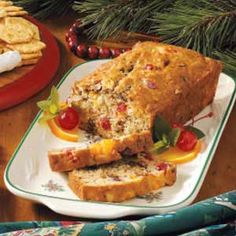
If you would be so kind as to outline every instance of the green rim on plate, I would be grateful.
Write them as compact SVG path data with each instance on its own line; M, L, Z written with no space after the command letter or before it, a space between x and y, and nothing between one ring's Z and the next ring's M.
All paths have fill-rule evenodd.
M206 160L203 168L196 184L189 196L180 202L175 204L155 207L153 206L139 206L119 204L93 201L88 201L77 199L73 199L58 197L51 196L27 191L16 186L12 183L9 176L9 172L11 165L15 158L18 152L31 130L37 121L42 112L42 110L38 113L28 129L20 142L13 155L6 168L5 175L7 183L12 187L17 190L24 193L36 196L44 197L48 198L59 199L63 200L80 202L93 203L104 205L110 205L126 207L139 208L151 208L158 209L170 207L174 207L181 204L185 202L196 194L196 189L201 186L199 186L199 184L205 176L205 175L207 171L209 162L215 151L217 147L218 142L223 131L225 125L232 109L234 104L235 97L236 91L236 83L234 79L233 79L229 76L234 82L234 90L231 96L231 98L222 120L215 136L214 141L212 145ZM62 84L73 70L82 65L91 62L92 61L86 62L77 65L73 67L64 75L62 79L56 87L59 89ZM101 61L101 59L97 59L99 60L92 60L95 61ZM106 61L107 59L103 60Z

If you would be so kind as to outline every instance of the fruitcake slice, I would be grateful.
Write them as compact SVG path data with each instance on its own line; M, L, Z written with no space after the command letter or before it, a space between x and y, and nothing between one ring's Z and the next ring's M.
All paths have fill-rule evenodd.
M173 185L176 180L176 168L174 164L162 162L158 162L149 158L141 157L129 157L112 163L94 167L90 167L83 169L69 172L69 186L80 199L89 200L111 202L121 202L139 196L143 195L167 185Z
M150 131L145 131L140 133L135 133L131 135L124 136L118 139L104 139L98 142L92 144L84 148L65 148L57 150L52 150L48 152L48 156L50 165L52 170L60 172L67 171L80 168L107 163L118 160L122 158L122 156L130 156L142 152L147 151L151 147L153 143Z

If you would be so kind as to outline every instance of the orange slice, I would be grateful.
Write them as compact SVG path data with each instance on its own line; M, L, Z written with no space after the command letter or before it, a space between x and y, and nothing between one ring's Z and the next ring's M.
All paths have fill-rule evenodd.
M201 150L201 141L198 141L196 145L192 151L186 152L183 151L176 147L171 147L165 152L159 155L156 155L157 158L161 160L171 162L176 164L188 162L192 160L197 157L198 154Z
M54 119L52 119L47 121L48 123L48 125L52 133L59 138L64 140L73 142L77 142L79 138L78 132L78 128L76 128L72 130L66 130L60 127L56 120Z

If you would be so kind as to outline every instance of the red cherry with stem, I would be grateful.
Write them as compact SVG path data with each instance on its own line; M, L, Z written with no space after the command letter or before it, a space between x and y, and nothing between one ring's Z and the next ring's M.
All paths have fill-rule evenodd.
M112 55L113 57L117 57L122 53L121 49L117 48L112 50L111 49Z
M108 58L111 56L111 51L107 48L100 48L99 53L99 57L103 59Z
M176 146L183 151L189 151L193 150L197 143L197 137L193 132L186 130L185 130L181 131L181 132L177 142Z
M101 127L105 130L111 130L111 124L108 118L102 118L100 121Z
M82 44L79 44L77 47L76 53L77 51L77 56L82 57L83 58L87 56L87 49L86 45Z
M58 122L63 129L71 130L75 128L79 123L79 117L78 113L74 108L70 107L69 107L64 110L61 111L57 117Z
M89 46L88 53L88 57L91 59L96 59L98 56L99 51L97 47L95 46L91 46L90 48Z
M74 128L78 125L79 121L79 117L78 112L73 108L69 107L64 110L61 111L57 117L57 120L59 124L62 128L70 130Z

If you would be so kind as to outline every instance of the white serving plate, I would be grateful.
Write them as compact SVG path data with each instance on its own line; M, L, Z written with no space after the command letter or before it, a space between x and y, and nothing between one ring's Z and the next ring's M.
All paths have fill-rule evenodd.
M233 79L222 73L219 82L215 98L212 104L205 108L197 117L201 117L212 111L214 115L213 117L204 119L196 123L196 127L200 128L206 135L204 142L205 144L203 149L196 159L190 162L183 164L177 166L177 182L172 186L163 188L153 197L143 198L138 198L117 204L96 202L90 202L81 200L71 191L67 185L67 178L65 174L56 173L51 171L47 159L47 151L51 149L56 148L73 146L75 144L64 141L57 138L46 128L41 127L37 121L42 113L39 113L34 120L23 138L6 168L4 178L7 188L15 195L42 203L54 211L61 214L80 217L107 219L116 218L128 215L147 215L165 213L186 206L192 202L198 193L206 174L211 161L235 100L235 83ZM64 77L58 86L61 100L65 100L74 81L82 78L86 75L93 71L107 60L97 60L74 66ZM76 145L85 145L86 140L84 140Z

